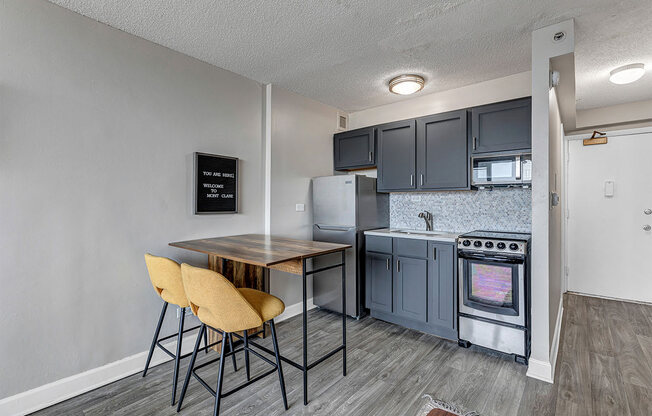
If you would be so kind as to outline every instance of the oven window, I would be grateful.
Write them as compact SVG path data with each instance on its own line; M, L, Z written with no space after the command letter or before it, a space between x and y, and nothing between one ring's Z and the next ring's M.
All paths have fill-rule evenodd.
M469 298L474 301L490 305L499 306L513 306L513 293L512 278L513 268L491 264L471 263L471 282Z

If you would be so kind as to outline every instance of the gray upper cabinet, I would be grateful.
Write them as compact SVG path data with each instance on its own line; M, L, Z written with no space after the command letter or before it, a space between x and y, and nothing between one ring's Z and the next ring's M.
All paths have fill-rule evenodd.
M368 127L335 134L333 138L334 142L334 170L345 170L375 167L376 163L375 158L375 127Z
M472 117L471 122L472 127L471 150L472 154L531 149L531 98L526 98L477 107L471 110Z
M468 134L468 123L467 110L461 110L416 119L417 139L417 179L418 189L426 190L455 189L469 189L470 184L469 179Z
M455 245L441 243L429 241L428 288L428 320L429 324L439 327L440 335L452 338L457 336L457 321L456 317L457 303L457 292L455 262Z
M414 258L397 256L396 263L395 295L396 315L425 323L427 319L427 260Z
M415 120L402 121L385 124L377 127L378 147L378 174L377 185L378 191L387 191L416 189L415 173L416 167L416 160L415 155L416 147Z
M366 306L372 309L388 313L392 313L393 290L392 255L372 252L367 252L366 259Z

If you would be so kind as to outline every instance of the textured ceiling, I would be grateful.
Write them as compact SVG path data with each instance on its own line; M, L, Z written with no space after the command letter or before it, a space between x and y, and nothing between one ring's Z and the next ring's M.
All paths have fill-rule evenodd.
M355 111L404 99L388 92L386 83L394 76L405 72L423 74L427 83L421 94L445 90L530 70L531 30L570 18L576 18L576 55L578 108L586 108L652 98L652 73L647 74L643 80L628 86L611 86L607 80L609 70L626 63L643 62L652 70L652 8L649 0L330 0L261 1L257 0L113 0L49 0L54 3L114 27L263 83L273 83L303 95L348 111Z

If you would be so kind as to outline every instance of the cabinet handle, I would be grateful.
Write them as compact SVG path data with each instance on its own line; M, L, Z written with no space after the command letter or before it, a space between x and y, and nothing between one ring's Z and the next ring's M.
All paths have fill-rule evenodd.
M372 162L373 160L373 154L370 150L369 155L369 161Z
M400 260L397 260L397 272L400 272Z
M433 247L433 260L436 260L437 258L437 248L435 247Z
M386 260L386 266L387 270L390 270L390 260L388 257Z
M424 184L424 175L422 174L420 174L420 185L423 186Z
M413 186L414 184L414 178L413 176L415 175L411 174L410 175L410 186Z
M477 148L477 137L473 137L473 145L472 143L473 150L476 150Z

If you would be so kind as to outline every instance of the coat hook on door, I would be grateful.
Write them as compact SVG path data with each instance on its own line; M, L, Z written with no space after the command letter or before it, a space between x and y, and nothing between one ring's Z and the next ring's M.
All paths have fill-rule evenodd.
M602 133L598 131L593 131L593 133L591 137L583 140L583 144L584 146L591 145L603 144L607 144L608 140L606 133ZM596 137L596 134L601 136L603 137Z

